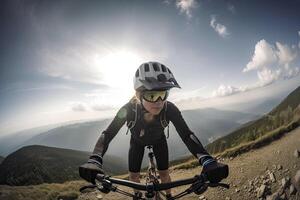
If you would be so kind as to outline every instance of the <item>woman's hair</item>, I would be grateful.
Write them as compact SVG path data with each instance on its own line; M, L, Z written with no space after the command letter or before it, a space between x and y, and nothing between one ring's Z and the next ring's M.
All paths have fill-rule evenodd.
M139 97L140 97L141 92L140 91L136 91L135 95L130 99L130 103L133 104L137 104L135 103L140 104L141 104Z

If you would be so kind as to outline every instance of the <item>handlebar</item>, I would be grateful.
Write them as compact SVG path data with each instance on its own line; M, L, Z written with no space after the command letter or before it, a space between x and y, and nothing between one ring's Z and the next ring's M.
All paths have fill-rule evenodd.
M224 183L210 183L207 178L206 174L197 175L191 178L174 181L167 183L152 183L154 182L143 184L134 182L122 179L114 178L107 176L103 174L97 174L96 179L96 184L92 185L84 186L80 188L80 192L84 192L87 188L96 188L104 193L109 193L110 191L117 192L124 195L131 197L136 197L140 200L146 200L147 198L138 197L131 193L125 191L118 188L114 184L126 186L137 190L146 191L145 195L149 197L153 197L154 192L158 192L163 190L167 190L172 188L181 186L185 185L189 185L191 186L184 191L173 196L173 199L178 199L186 195L194 192L195 194L199 195L206 191L207 187L223 187L229 189L229 185Z
M161 183L157 184L153 183L147 184L143 184L130 181L116 178L109 177L102 174L97 174L96 179L97 180L101 183L106 185L110 185L115 184L126 186L134 189L151 192L152 191L158 191L170 189L172 188L196 183L204 185L205 184L210 187L219 187L217 186L223 187L228 189L230 185L223 183L209 183L207 178L205 174L197 175L192 178L185 179L174 181L167 183Z

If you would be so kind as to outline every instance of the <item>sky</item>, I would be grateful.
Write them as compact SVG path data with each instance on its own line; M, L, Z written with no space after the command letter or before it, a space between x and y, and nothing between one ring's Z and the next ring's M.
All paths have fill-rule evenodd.
M159 61L170 68L182 89L172 89L169 99L183 109L190 109L198 107L213 107L227 99L228 103L239 101L243 95L244 102L250 91L253 98L260 95L272 96L278 90L291 90L300 83L300 20L300 0L278 0L274 1L258 0L228 0L224 1L198 0L123 1L69 0L62 1L2 0L0 4L0 65L0 136L24 129L45 125L71 121L97 119L110 117L133 96L133 75L140 64L149 61Z

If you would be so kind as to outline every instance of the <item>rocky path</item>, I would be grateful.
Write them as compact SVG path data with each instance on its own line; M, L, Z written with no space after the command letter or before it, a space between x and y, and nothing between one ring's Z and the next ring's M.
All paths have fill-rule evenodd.
M217 188L211 188L204 194L199 197L194 194L187 196L182 199L191 200L195 199L220 200L251 200L255 199L264 200L291 199L300 200L300 171L298 174L298 193L293 185L297 171L300 170L300 162L299 152L300 148L300 128L299 128L283 136L282 138L264 147L243 154L234 158L221 160L230 166L230 175L225 182L230 184L232 186L229 190ZM188 170L174 170L171 175L173 180L191 177L200 172L201 167ZM96 193L92 194L79 196L81 200L88 199L110 199L130 199L117 194L111 193L101 197L101 193ZM172 192L176 192L185 188L178 188Z

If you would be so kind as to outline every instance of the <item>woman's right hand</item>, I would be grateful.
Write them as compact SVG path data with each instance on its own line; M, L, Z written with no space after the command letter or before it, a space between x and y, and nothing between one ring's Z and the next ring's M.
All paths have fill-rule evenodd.
M97 174L104 174L104 172L102 168L102 157L96 154L94 154L90 156L90 158L87 163L84 164L79 167L79 173L80 177L81 177L87 181L92 183L95 184L95 179Z

